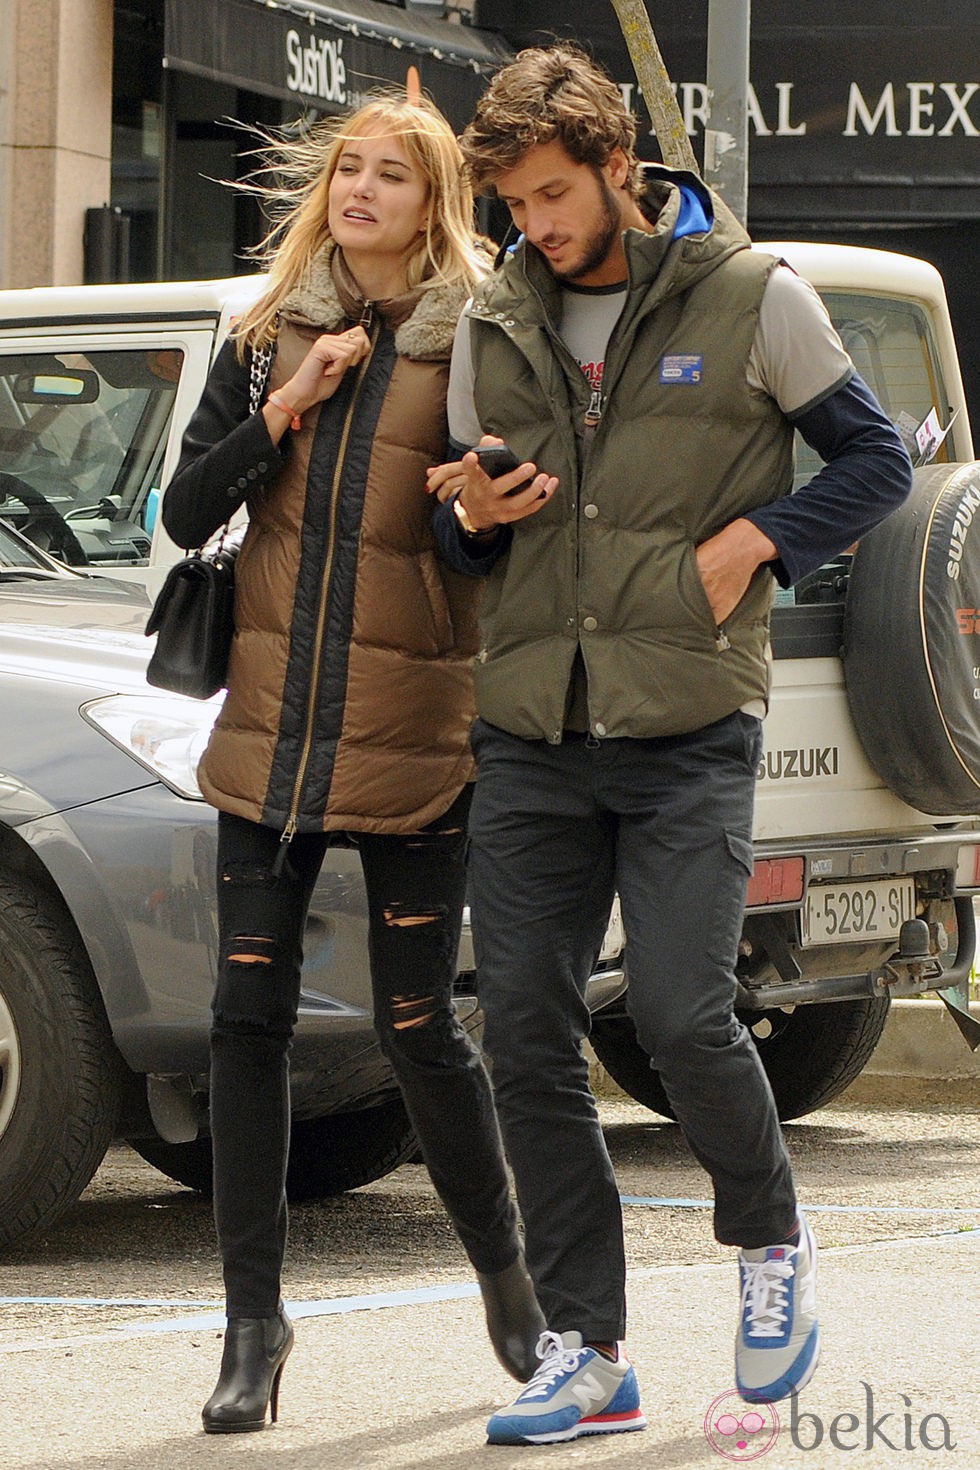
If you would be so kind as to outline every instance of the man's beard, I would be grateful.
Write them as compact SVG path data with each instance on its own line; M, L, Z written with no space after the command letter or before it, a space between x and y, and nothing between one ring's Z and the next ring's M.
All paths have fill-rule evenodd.
M583 255L580 260L567 267L557 268L549 261L552 272L558 280L571 283L599 268L605 261L615 242L622 232L623 226L617 197L600 171L594 170L602 208L602 217L595 229L585 242Z

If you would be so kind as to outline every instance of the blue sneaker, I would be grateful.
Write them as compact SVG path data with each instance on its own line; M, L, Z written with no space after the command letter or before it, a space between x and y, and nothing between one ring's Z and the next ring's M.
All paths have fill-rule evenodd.
M541 1444L569 1441L580 1436L632 1431L647 1427L640 1406L635 1372L620 1348L620 1358L614 1363L593 1349L585 1346L580 1332L554 1333L546 1330L539 1339L536 1353L542 1362L525 1388L510 1405L494 1414L487 1424L488 1444Z
M800 1215L800 1244L779 1244L756 1250L740 1250L741 1318L736 1344L736 1384L741 1397L749 1402L774 1402L802 1389L812 1377L819 1359L819 1332L815 1301L816 1243L805 1217Z

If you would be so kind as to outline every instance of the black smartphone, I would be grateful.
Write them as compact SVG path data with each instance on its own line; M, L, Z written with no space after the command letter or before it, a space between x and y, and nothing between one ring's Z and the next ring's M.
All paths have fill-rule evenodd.
M483 470L492 480L519 468L521 462L506 444L478 447L473 451L477 456ZM527 487L530 481L526 482L507 492L507 496L514 496Z

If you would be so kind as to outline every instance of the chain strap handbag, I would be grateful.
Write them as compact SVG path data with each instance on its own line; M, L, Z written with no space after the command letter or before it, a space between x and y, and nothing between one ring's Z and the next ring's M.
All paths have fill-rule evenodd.
M234 574L240 539L229 539L229 523L225 524L216 538L171 566L150 612L145 631L148 636L156 635L156 643L145 674L150 685L197 699L208 699L226 685L229 656L234 632ZM268 343L251 355L248 411L253 416L260 407L274 356L274 346Z

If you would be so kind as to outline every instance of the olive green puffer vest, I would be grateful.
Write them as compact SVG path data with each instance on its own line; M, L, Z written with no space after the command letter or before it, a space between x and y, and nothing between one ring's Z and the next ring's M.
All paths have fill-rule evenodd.
M491 574L481 612L484 643L476 668L477 708L482 718L523 738L561 739L573 662L580 646L588 681L590 728L598 736L647 738L697 729L768 693L768 619L774 579L763 567L722 630L716 626L696 568L694 547L740 515L788 493L792 482L792 429L771 398L750 388L745 377L763 293L776 260L748 249L745 233L717 198L711 232L673 240L681 195L675 185L657 182L649 197L654 233L631 230L624 237L629 270L628 299L606 350L599 426L585 432L591 397L587 379L554 331L560 314L560 289L536 252L521 246L469 307L475 373L475 404L482 426L562 482L550 505L516 526L512 545Z

